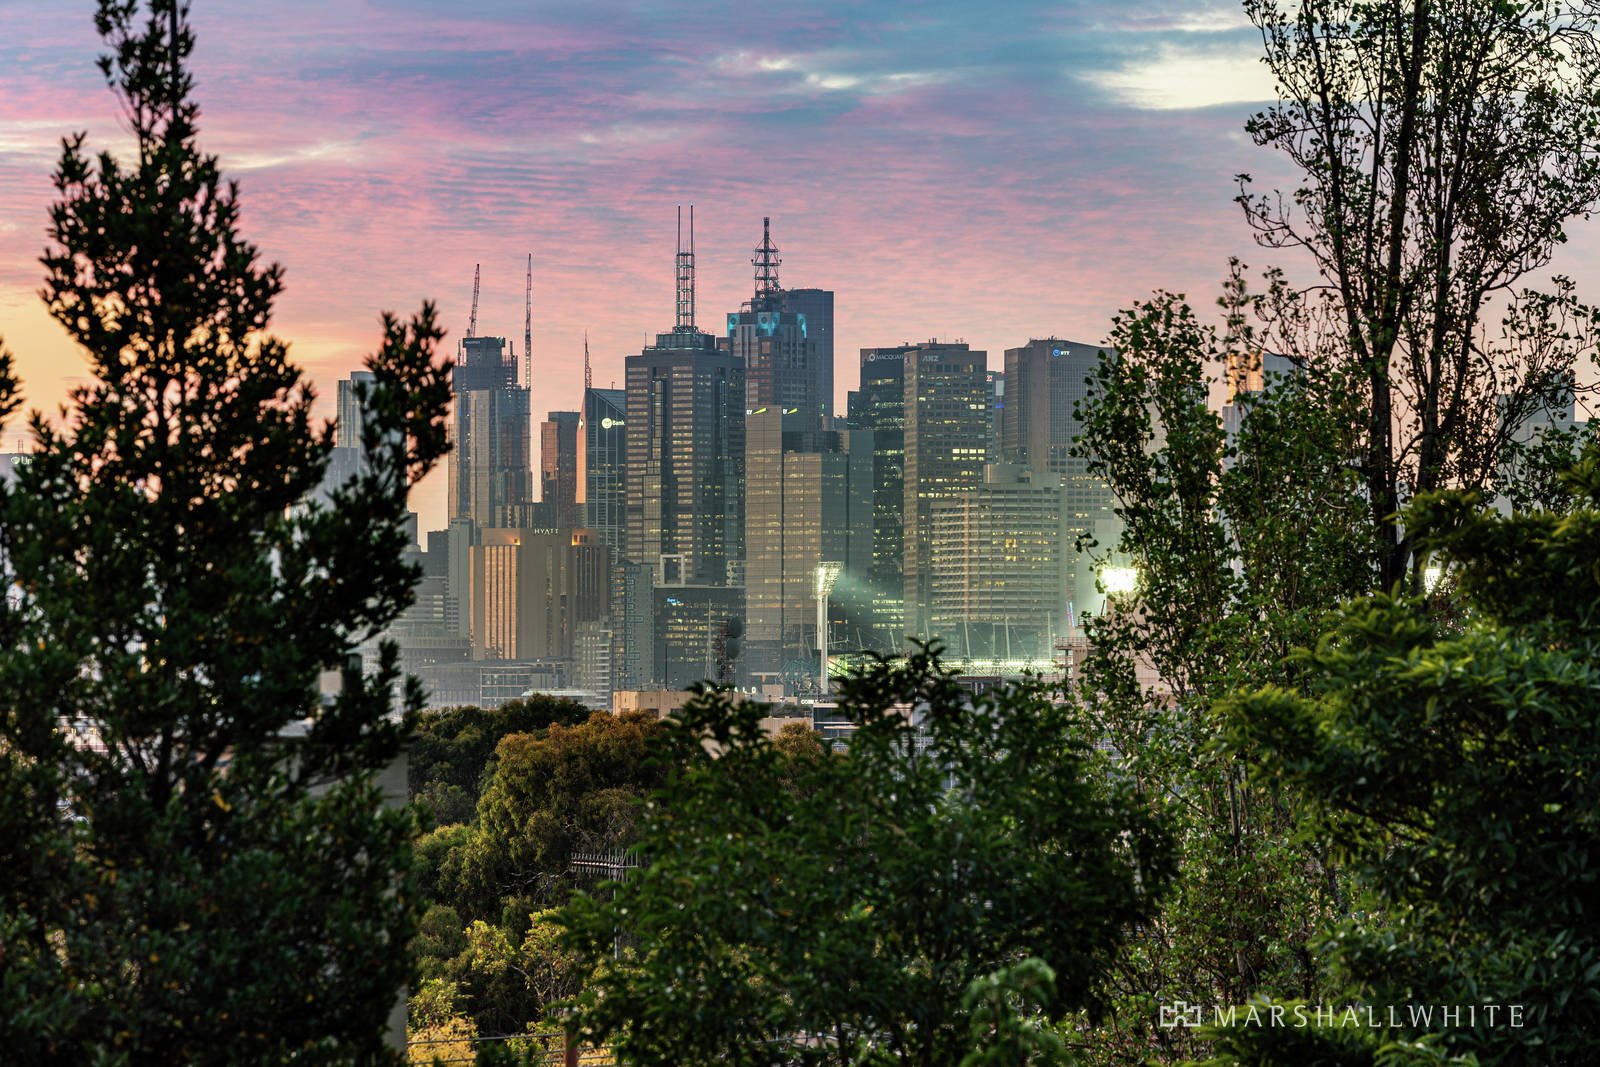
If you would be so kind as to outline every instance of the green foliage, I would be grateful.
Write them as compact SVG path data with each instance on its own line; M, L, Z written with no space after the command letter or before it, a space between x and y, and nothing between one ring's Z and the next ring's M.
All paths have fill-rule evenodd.
M654 751L666 727L646 714L632 713L616 716L599 711L578 726L551 725L542 735L512 734L500 741L494 773L479 802L478 823L463 858L460 880L462 898L472 916L489 917L506 900L541 904L560 903L573 883L570 861L573 850L603 850L625 847L632 842L638 803L659 783L662 772Z
M462 708L412 717L425 741L420 770L414 761L413 788L468 785L467 824L444 825L422 836L417 843L418 875L430 907L412 947L423 976L448 981L476 1033L518 1033L544 1019L552 1003L572 994L571 963L553 941L547 908L565 901L579 876L571 864L572 851L622 849L633 842L637 808L663 776L656 749L665 728L645 716L592 713L571 702L538 697L489 710ZM425 1023L413 1012L413 1030L418 1033Z
M690 703L668 735L673 772L647 806L637 851L649 864L619 885L576 897L561 913L584 980L575 1018L589 1040L614 1042L620 1057L636 1064L957 1063L968 1050L982 996L965 1001L973 981L1035 955L1055 972L1054 986L1033 979L1019 986L1049 1016L1097 1006L1094 984L1128 928L1146 918L1170 874L1170 854L1149 806L1124 783L1096 780L1079 710L1036 685L1006 689L972 701L924 650L902 663L879 664L843 682L839 700L857 726L843 755L774 742L759 727L762 709L708 689Z
M1201 1052L1191 1031L1156 1028L1163 1003L1238 1003L1260 988L1282 996L1312 996L1321 980L1311 949L1320 923L1341 906L1336 880L1319 849L1293 841L1290 795L1244 780L1245 755L1217 751L1212 743L1222 726L1212 703L1241 684L1296 684L1297 670L1283 661L1292 648L1311 640L1328 605L1368 588L1374 576L1375 545L1358 481L1347 462L1352 450L1346 392L1308 375L1269 379L1263 391L1236 395L1238 422L1231 437L1208 403L1213 381L1259 343L1247 322L1254 309L1283 297L1281 281L1260 298L1247 293L1237 264L1223 304L1229 330L1206 327L1179 297L1164 293L1118 317L1111 338L1116 354L1101 361L1081 409L1080 453L1115 492L1123 531L1115 552L1138 571L1138 589L1087 624L1092 647L1083 673L1085 693L1117 754L1117 767L1153 795L1175 797L1169 813L1183 871L1154 921L1118 957L1107 986L1117 1024L1090 1034L1093 1056L1105 1062L1145 1062L1152 1053L1178 1059Z
M1448 1029L1438 1042L1451 1055L1475 1054L1482 1063L1588 1062L1600 1037L1600 877L1600 732L1600 629L1600 449L1592 448L1566 481L1577 506L1567 514L1486 515L1472 493L1423 495L1405 516L1420 545L1449 561L1468 610L1461 628L1441 626L1422 601L1383 595L1352 602L1339 612L1327 637L1297 658L1314 679L1313 697L1267 688L1228 702L1230 747L1261 752L1260 776L1295 785L1305 798L1303 830L1327 842L1350 868L1370 910L1385 916L1383 924L1350 920L1335 931L1329 947L1346 994L1377 1004L1524 1004L1526 1027ZM1248 1039L1240 1038L1237 1062L1265 1062ZM1423 1034L1404 1031L1386 1037L1414 1040Z
M415 712L406 719L412 737L408 749L408 788L412 798L430 809L439 825L470 822L499 742L510 733L537 733L554 724L573 726L587 719L590 711L575 701L537 694L531 697L509 701L491 710L466 706Z
M390 645L372 675L350 665L354 647L383 628L407 604L416 573L402 562L406 489L444 453L449 368L433 360L440 333L429 305L408 324L386 315L365 407L365 472L336 492L332 509L301 505L325 473L333 430L311 422L312 392L281 341L264 333L282 275L239 236L236 191L197 147L187 62L194 41L177 3L104 2L96 21L111 51L100 64L119 95L134 144L128 158L86 155L81 134L64 142L45 262L47 308L84 350L93 379L75 389L59 427L33 416L34 453L11 487L0 487L0 552L8 593L0 607L0 959L5 960L0 1045L12 1062L195 1063L367 1062L382 1057L385 1018L410 970L404 950L415 918L410 868L411 814L385 810L373 774L398 756L402 730L390 713L400 680ZM0 415L14 411L17 385L0 359ZM328 669L344 672L338 698L319 700L317 678Z
M1043 1018L1042 1011L1054 996L1055 976L1047 964L1035 958L1029 958L971 982L961 1003L970 1021L970 1051L960 1060L960 1067L1027 1067L1034 1064L1064 1064L1070 1062L1064 1037Z

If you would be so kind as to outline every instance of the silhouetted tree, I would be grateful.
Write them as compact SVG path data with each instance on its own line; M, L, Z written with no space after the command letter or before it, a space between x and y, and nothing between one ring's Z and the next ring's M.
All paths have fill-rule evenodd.
M239 236L237 190L197 146L186 8L174 0L101 0L96 21L109 49L99 64L119 97L133 144L127 154L88 155L82 134L64 141L45 263L47 308L83 348L93 380L74 389L57 425L33 416L34 450L0 500L0 847L0 1054L10 1062L157 1063L372 1062L384 1056L384 1021L410 971L405 949L416 921L409 872L414 821L407 810L385 810L373 773L399 754L396 649L385 643L377 670L364 674L351 654L407 605L417 572L401 562L407 489L446 451L447 367L433 358L441 333L429 304L407 324L385 314L361 436L367 466L320 507L305 502L326 473L333 428L312 422L312 391L281 341L265 332L283 276ZM16 382L0 366L0 415L15 408ZM319 698L319 673L342 671L342 689L331 701ZM420 705L420 691L407 682L402 702Z

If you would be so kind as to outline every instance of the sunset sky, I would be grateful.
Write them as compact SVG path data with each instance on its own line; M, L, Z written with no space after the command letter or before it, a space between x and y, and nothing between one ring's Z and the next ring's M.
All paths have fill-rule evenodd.
M1241 132L1245 117L1271 94L1256 35L1236 6L1192 2L795 4L389 0L194 0L202 143L242 185L244 232L288 272L275 324L327 397L374 343L379 309L406 311L435 298L454 339L465 329L474 263L484 270L480 331L521 339L525 255L534 254L535 410L578 406L583 330L589 329L597 385L621 380L623 358L673 321L674 205L696 204L700 324L709 329L751 293L750 252L770 214L785 284L837 290L838 402L857 381L857 349L934 337L970 341L1000 367L1003 349L1046 334L1101 341L1113 312L1159 287L1180 290L1209 305L1230 253L1264 265L1231 201L1237 171L1278 183L1286 172ZM17 355L31 405L54 408L85 365L37 301L51 174L62 134L86 129L95 147L119 142L118 106L97 72L92 0L0 0L0 332ZM1575 276L1585 297L1600 300L1600 233L1578 222L1556 267ZM425 528L443 524L443 483L437 476L415 497Z

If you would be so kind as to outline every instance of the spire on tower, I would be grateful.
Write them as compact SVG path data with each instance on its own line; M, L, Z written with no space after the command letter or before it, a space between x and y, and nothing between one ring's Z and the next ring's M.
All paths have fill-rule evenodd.
M584 361L583 365L584 375L584 387L586 392L592 389L592 372L590 360L587 328L584 333Z
M774 296L781 291L778 275L778 268L781 263L778 248L773 245L770 235L770 217L763 217L763 242L755 249L751 262L755 270L755 296L758 300L764 297Z
M527 262L527 270L525 292L525 321L523 367L523 386L531 390L531 332L532 258L529 252Z
M695 264L694 241L694 209L691 203L689 214L688 243L686 248L684 242L682 207L678 207L678 234L676 262L677 296L676 331L691 332L695 330Z

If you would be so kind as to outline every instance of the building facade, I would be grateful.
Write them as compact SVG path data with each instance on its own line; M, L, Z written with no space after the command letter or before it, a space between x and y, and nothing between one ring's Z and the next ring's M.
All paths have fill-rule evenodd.
M909 638L930 635L932 512L936 503L977 489L983 482L991 435L991 400L985 352L971 349L967 344L931 341L910 347L904 354L904 402L903 569L904 631Z
M743 560L744 371L740 360L718 349L715 338L691 327L657 335L657 344L626 360L626 558L656 570L662 583L727 584L731 563Z
M817 421L801 412L770 409L752 411L746 420L746 531L744 675L761 682L781 676L794 661L814 667L817 650L816 572L819 562L838 562L845 566L844 584L865 583L870 572L872 541L871 452L852 450L849 432L814 429Z
M530 442L529 390L516 385L516 370L504 337L469 337L462 339L451 381L454 395L453 447L448 466L449 519L468 518L483 528L497 525L505 507L527 503L533 499Z
M929 632L943 643L951 655L962 659L1050 661L1057 638L1066 636L1071 592L1071 542L1060 476L1013 464L989 464L982 484L970 491L933 502L931 516Z
M585 392L578 438L583 525L596 531L616 559L622 556L625 525L626 441L626 390L588 388Z
M554 526L571 530L583 524L578 508L579 436L580 413L576 411L550 411L540 428L541 452L541 502L550 507Z

